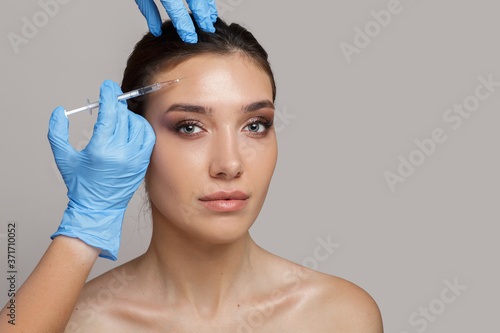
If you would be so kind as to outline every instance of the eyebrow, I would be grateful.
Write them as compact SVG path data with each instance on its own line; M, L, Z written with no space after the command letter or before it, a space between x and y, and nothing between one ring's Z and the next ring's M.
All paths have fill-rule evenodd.
M172 111L193 112L208 115L212 115L213 111L212 108L205 107L205 106L189 104L185 103L177 103L170 106L165 112L166 113ZM270 108L274 110L275 108L274 104L269 100L262 100L246 105L240 110L240 114L242 114L250 112L254 112L264 108Z

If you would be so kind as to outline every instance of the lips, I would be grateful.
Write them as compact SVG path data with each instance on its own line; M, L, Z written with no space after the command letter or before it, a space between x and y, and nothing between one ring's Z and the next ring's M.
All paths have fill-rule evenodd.
M235 191L218 191L209 195L203 197L198 200L204 201L225 200L245 200L249 198L249 196L243 192L238 190L233 190Z
M210 210L215 212L222 213L235 212L243 209L247 205L249 196L241 191L235 190L233 191L219 191L203 197L199 199L204 207Z

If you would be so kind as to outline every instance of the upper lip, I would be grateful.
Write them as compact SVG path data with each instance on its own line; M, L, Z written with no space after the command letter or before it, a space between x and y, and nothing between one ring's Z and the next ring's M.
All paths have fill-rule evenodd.
M204 201L221 200L244 200L248 198L249 196L243 192L238 190L233 190L235 191L218 191L203 197L198 200Z

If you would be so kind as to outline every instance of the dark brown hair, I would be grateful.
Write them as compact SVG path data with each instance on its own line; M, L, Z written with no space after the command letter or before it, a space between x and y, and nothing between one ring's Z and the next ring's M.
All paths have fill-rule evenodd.
M128 59L122 82L122 88L124 92L132 90L151 84L154 76L160 72L174 67L192 56L209 53L226 55L239 52L248 57L269 76L272 87L273 103L276 96L276 87L274 77L268 59L268 54L249 31L235 23L228 25L219 18L214 24L215 33L204 32L194 23L198 39L198 43L186 43L181 40L171 21L164 22L162 26L162 35L158 37L148 33L138 42ZM140 115L144 115L146 98L137 98L128 100L128 109ZM191 19L195 22L192 15Z

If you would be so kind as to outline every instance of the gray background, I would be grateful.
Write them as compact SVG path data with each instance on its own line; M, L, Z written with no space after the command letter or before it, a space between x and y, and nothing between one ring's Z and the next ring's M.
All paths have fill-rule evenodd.
M498 17L500 5L493 1L400 1L400 12L348 62L339 45L343 42L354 45L355 28L375 27L370 12L385 9L392 1L313 1L218 0L219 14L228 21L241 23L253 32L269 53L278 84L277 119L279 150L278 163L265 205L251 232L257 243L279 256L349 280L369 291L381 308L386 332L481 332L498 330L499 295L498 240L500 161L498 148L500 92L499 86L455 131L442 117L447 109L473 95L480 76L500 82L500 21ZM100 83L107 78L120 82L127 57L148 26L132 0L66 1L53 16L43 21L42 7L38 1L2 0L0 15L2 59L1 110L0 265L6 273L6 223L16 221L18 286L27 278L50 243L50 235L57 229L67 202L66 189L56 168L46 135L50 113L58 104L71 109L84 105L86 98L97 101ZM141 207L145 197L138 191L127 210L118 262L99 258L89 278L94 277L143 253L149 244L150 222ZM447 136L404 183L398 183L392 192L383 174L387 171L397 173L399 155L407 159L419 149L413 141L429 138L434 128L442 128ZM88 141L96 116L85 113L70 117L71 144L82 149ZM34 15L41 27L16 52L9 39L9 32L22 36L23 18L33 23ZM448 304L440 300L448 279L466 287ZM438 314L424 323L410 323L409 317L423 307ZM316 248L328 238L339 246L326 256ZM6 278L0 278L0 303L7 302Z

